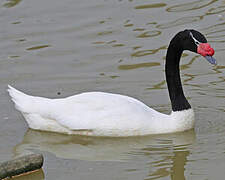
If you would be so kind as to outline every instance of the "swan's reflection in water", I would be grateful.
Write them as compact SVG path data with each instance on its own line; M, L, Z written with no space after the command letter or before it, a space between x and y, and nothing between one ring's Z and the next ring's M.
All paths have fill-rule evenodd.
M194 131L191 131L180 133L161 135L138 137L116 138L93 137L81 136L72 136L53 133L35 131L33 130L28 130L25 135L23 141L19 144L15 146L15 153L17 156L29 153L35 150L46 151L52 153L56 156L63 159L76 159L88 161L115 161L119 163L122 162L136 162L140 161L145 163L149 173L147 179L157 179L161 177L171 176L171 179L176 180L180 180L185 179L184 175L185 167L191 146L195 139L195 135Z

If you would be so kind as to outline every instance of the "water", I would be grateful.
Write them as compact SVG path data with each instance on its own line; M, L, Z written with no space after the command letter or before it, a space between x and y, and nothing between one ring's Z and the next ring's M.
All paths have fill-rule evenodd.
M0 106L0 143L0 157L2 161L24 154L32 152L40 152L44 154L45 160L43 170L19 179L99 179L107 179L111 180L126 179L132 180L143 179L147 180L158 179L162 180L207 179L220 180L224 178L225 158L225 118L224 114L225 104L224 98L225 80L224 70L225 20L225 2L216 0L201 0L188 2L182 1L169 1L101 0L66 0L62 1L56 0L28 0L2 0L0 6ZM166 49L172 36L179 31L187 28L194 28L206 35L210 43L216 51L215 57L218 62L218 66L213 66L206 62L205 59L189 52L184 53L181 64L181 72L185 93L196 112L196 123L194 131L168 135L125 138L96 138L76 136L69 136L51 133L28 130L27 126L20 113L15 110L6 91L7 83L30 94L54 98L64 97L85 91L104 91L123 94L137 98L158 111L168 114L171 110L164 78L164 65Z

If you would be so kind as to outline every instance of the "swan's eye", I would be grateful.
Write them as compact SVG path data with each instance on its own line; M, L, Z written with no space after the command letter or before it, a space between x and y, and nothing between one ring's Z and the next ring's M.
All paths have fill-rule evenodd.
M198 45L201 43L199 41L195 41L195 44Z
M193 40L197 46L200 44L202 43L200 42L194 38L193 34L190 32L190 35Z

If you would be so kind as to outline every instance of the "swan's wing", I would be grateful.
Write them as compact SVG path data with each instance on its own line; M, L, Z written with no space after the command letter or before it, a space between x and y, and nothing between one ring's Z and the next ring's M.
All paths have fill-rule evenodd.
M125 96L114 94L98 92L91 92L89 93L84 93L67 98L55 101L55 105L52 106L50 111L48 115L50 118L55 120L62 125L72 130L80 129L113 128L120 128L129 127L132 120L132 127L136 124L137 128L141 119L144 119L143 116L148 116L149 120L157 112L151 109L141 102L133 98Z

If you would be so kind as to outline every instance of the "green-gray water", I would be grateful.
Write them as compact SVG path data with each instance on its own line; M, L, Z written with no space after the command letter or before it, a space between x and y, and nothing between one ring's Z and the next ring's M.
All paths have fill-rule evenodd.
M110 180L149 180L158 179L162 180L207 179L219 180L224 179L225 159L225 77L224 73L225 29L225 2L221 0L171 1L103 0L38 0L1 0L0 5L0 119L0 160L3 161L29 152L40 152L44 154L45 160L43 170L29 176L17 178L21 180L30 179L49 179ZM194 28L205 34L210 43L216 52L214 57L218 60L218 66L212 66L201 57L186 51L181 60L181 74L185 92L196 113L196 121L195 130L183 133L167 135L127 138L96 138L76 136L69 136L51 133L29 130L21 114L16 111L6 91L8 83L29 94L55 98L64 97L85 91L103 91L124 94L137 98L156 110L165 113L169 113L171 109L165 82L164 68L166 48L172 36L179 31L187 28Z

